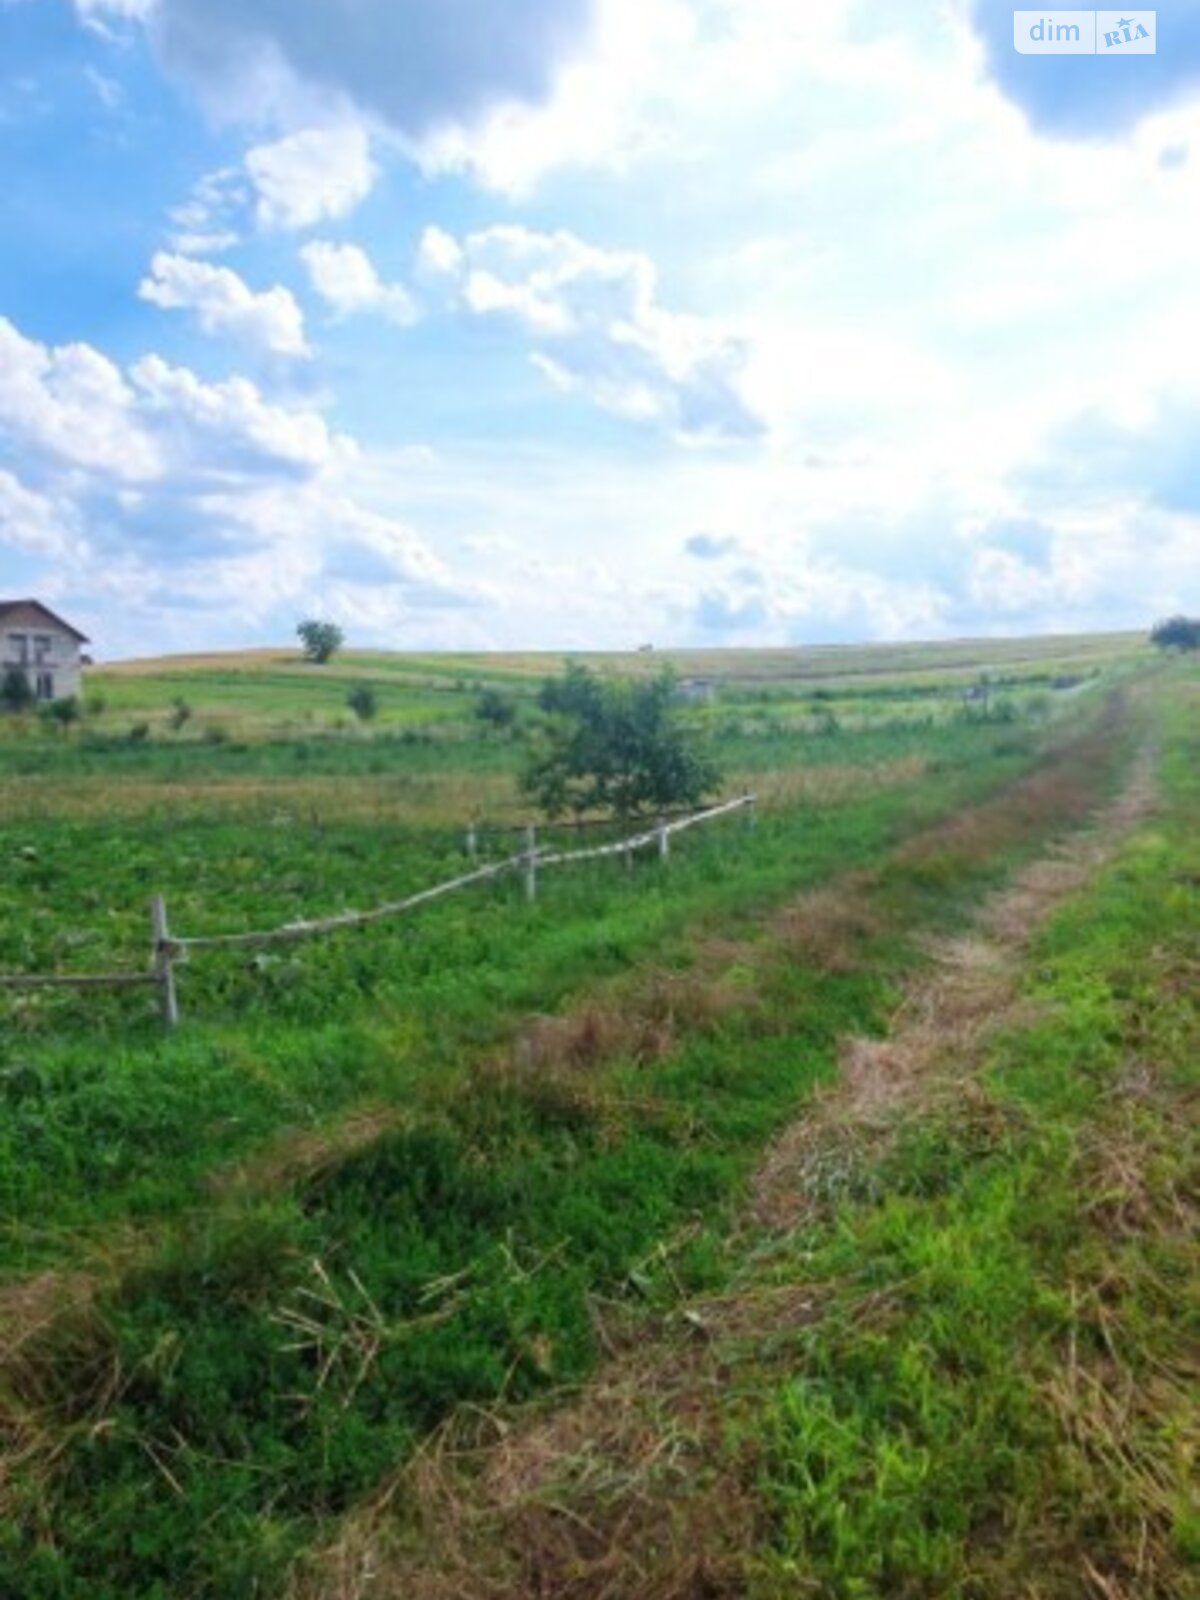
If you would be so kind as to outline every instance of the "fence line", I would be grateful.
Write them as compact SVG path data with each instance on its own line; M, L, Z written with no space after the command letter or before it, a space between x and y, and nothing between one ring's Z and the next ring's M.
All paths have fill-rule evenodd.
M603 846L573 851L548 851L538 846L535 825L526 824L523 851L411 895L361 912L349 911L319 919L294 922L273 929L225 934L185 936L171 934L164 897L155 894L151 903L151 970L79 975L0 975L0 989L157 986L163 1020L168 1029L178 1026L180 1016L174 969L176 962L187 960L192 951L256 948L275 943L294 942L386 920L466 888L516 871L522 874L527 900L536 900L538 875L542 869L621 855L630 867L634 853L655 847L661 859L669 857L671 836L740 810L747 810L753 824L757 796L749 794L669 822L663 813L653 829Z

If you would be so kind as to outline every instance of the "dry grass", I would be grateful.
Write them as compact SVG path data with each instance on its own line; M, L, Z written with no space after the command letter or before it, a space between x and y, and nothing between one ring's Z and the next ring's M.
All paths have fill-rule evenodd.
M830 1166L859 1166L876 1159L903 1113L960 1095L996 1031L1031 1020L1018 994L1022 958L1034 934L1063 900L1080 890L1112 856L1126 833L1154 807L1153 758L1145 751L1118 797L1098 815L1090 829L1024 868L980 909L972 936L927 943L934 966L906 992L885 1038L849 1037L842 1046L839 1079L777 1140L763 1161L754 1186L751 1212L758 1225L780 1232L796 1226L830 1190ZM971 849L1006 826L1002 808L988 805L982 818L956 818L901 851L908 859L926 859L947 836L957 849L969 841ZM1031 806L1053 815L1067 797L1078 803L1087 795L1075 779L1041 782L1036 775L1019 786L1018 812L1028 819ZM836 955L842 947L835 935L829 947Z
M287 1133L228 1167L221 1168L209 1175L207 1185L216 1194L267 1192L307 1182L330 1170L404 1124L406 1113L394 1107L357 1106L347 1117L328 1126L305 1133Z
M613 1359L575 1398L545 1414L461 1414L433 1438L414 1463L344 1525L339 1540L298 1570L290 1600L529 1600L569 1594L587 1600L687 1600L745 1595L750 1582L746 1559L764 1535L749 1472L728 1445L729 1391L742 1367L760 1374L766 1362L793 1360L795 1334L823 1317L833 1287L790 1282L687 1305L647 1344L645 1328L632 1350L607 1339ZM994 1026L1017 1021L1016 982L1019 958L1034 928L1114 850L1120 837L1150 806L1149 767L1143 762L1127 790L1072 847L1024 871L984 909L978 935L936 946L933 970L909 989L887 1040L847 1039L840 1081L775 1145L761 1166L742 1225L747 1257L770 1235L793 1227L875 1161L902 1116L917 1105L954 1103L958 1117L984 1121L1007 1115L977 1090L967 1073ZM508 1059L506 1070L587 1079L602 1061L670 1047L683 1016L704 1026L725 1013L706 972L648 987L641 1008L597 1009L535 1022ZM853 874L838 886L808 896L772 921L773 948L827 972L851 965L887 921L869 902L878 874ZM1057 780L1018 785L1018 827L1087 803L1077 783ZM964 818L929 831L916 849L981 848L1009 831L999 804L980 823ZM849 1315L884 1319L895 1312L889 1297L856 1292ZM709 967L729 970L747 958L746 946L721 944Z

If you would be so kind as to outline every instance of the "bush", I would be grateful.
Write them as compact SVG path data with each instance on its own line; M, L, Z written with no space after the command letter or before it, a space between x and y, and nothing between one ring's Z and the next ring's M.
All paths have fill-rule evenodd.
M517 709L515 703L497 690L489 688L482 691L475 707L475 715L478 720L499 732L511 729L517 718Z
M12 666L6 670L0 683L0 704L5 710L16 713L26 710L33 704L35 696L26 674L18 668Z
M375 690L370 684L359 684L352 688L347 696L346 703L349 709L363 722L371 721L376 715L378 710L378 698Z
M39 708L39 714L46 723L65 730L80 719L81 713L80 703L75 695L50 701Z

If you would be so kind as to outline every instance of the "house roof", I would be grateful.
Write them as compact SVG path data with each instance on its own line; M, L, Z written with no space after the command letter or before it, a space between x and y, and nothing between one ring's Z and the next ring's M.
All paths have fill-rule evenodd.
M51 622L74 637L81 643L90 643L87 637L41 602L33 598L24 599L6 600L0 599L0 625L4 622L8 614L22 608L32 608L40 612Z

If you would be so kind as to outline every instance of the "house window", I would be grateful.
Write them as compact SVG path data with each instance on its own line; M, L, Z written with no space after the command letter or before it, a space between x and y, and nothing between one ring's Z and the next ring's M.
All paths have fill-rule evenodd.
M33 647L34 651L33 658L35 665L42 665L50 659L52 651L52 639L48 636L33 636Z
M29 657L29 641L27 635L20 633L11 633L10 638L15 654L15 665L28 665Z
M54 697L54 682L52 674L45 672L39 672L36 677L36 686L35 691L38 701L52 701Z

